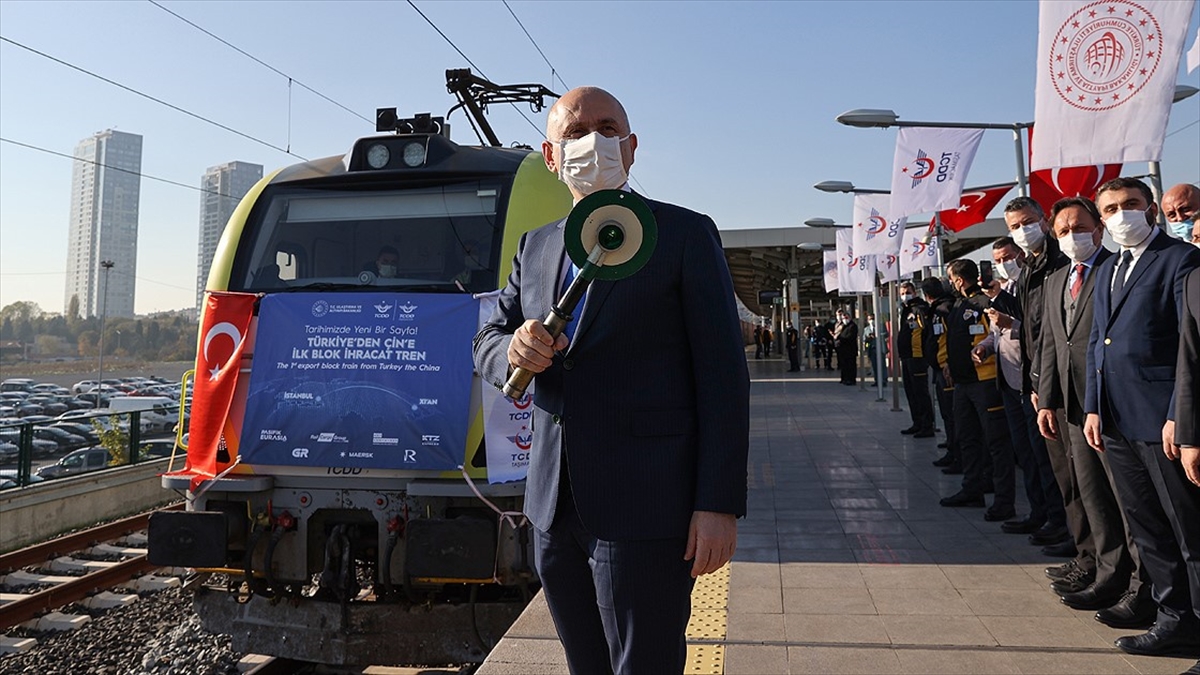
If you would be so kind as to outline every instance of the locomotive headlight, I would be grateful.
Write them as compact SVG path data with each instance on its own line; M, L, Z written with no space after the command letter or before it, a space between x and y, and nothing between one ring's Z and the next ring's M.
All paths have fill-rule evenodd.
M423 143L414 141L407 144L403 150L403 160L406 165L410 167L416 167L424 164L426 153L426 149Z
M369 146L367 153L367 162L370 167L374 169L380 169L386 166L390 159L390 152L385 144L380 143Z

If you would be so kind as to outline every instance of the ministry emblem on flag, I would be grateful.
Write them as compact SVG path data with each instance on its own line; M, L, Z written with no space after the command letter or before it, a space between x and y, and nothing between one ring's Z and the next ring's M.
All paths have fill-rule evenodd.
M1044 65L1058 95L1072 107L1089 111L1110 110L1133 98L1152 77L1162 58L1163 33L1156 17L1140 4L1128 0L1088 3L1069 16L1060 27L1050 47L1049 62Z

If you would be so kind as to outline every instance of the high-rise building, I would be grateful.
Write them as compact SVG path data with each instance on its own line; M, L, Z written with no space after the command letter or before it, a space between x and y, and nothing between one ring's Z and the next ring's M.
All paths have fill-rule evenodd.
M227 222L240 201L263 176L263 166L239 161L235 161L208 168L201 181L202 196L201 201L196 286L197 308L201 307L206 283L218 242Z
M76 147L72 179L69 234L64 309L69 311L73 297L77 299L80 316L97 316L106 311L108 316L134 316L134 304L141 160L143 136L109 129L81 141ZM110 261L114 264L106 271L101 261Z

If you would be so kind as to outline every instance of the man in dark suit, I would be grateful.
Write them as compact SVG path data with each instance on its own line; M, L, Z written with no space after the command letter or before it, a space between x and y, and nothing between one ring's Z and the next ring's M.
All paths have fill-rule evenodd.
M1076 609L1099 610L1095 619L1119 629L1149 626L1157 610L1138 572L1136 548L1128 537L1125 522L1110 477L1106 455L1090 449L1083 433L1087 370L1087 340L1092 324L1096 268L1113 254L1102 247L1103 225L1099 212L1092 201L1074 196L1055 203L1052 215L1052 233L1071 262L1051 275L1046 285L1041 350L1035 366L1040 373L1038 425L1042 435L1062 441L1072 464L1073 479L1089 528L1088 537L1078 546L1084 555L1059 568L1046 570L1054 588L1068 605Z
M1176 376L1176 422L1175 439L1179 446L1181 455L1181 463L1190 482L1200 488L1200 407L1197 400L1197 393L1200 389L1200 267L1189 274L1185 281L1183 296L1183 314L1180 332L1180 348ZM1200 242L1200 220L1193 224L1191 236L1193 242ZM1200 659L1187 672L1200 674Z
M1148 186L1136 179L1117 178L1099 187L1096 201L1106 227L1122 250L1097 267L1093 322L1089 342L1084 433L1092 448L1107 453L1116 491L1159 608L1156 623L1147 633L1119 638L1115 645L1129 653L1154 655L1200 653L1200 517L1200 487L1190 484L1180 463L1175 437L1175 376L1184 278L1200 264L1200 250L1167 235L1153 224L1158 213Z
M837 309L837 326L833 329L832 338L833 348L837 355L841 384L851 386L855 385L857 366L856 362L858 339L858 328L848 313L842 309Z
M694 577L720 569L732 556L736 541L736 518L745 514L749 413L749 382L732 284L716 227L710 218L676 206L647 201L658 223L657 247L643 268L625 280L592 282L575 320L573 335L552 339L541 323L573 270L564 252L563 220L522 236L507 287L474 343L475 367L485 381L499 388L516 366L534 371L533 441L524 511L533 524L537 571L572 672L681 673L686 657L685 632ZM637 143L622 105L604 90L588 87L569 91L550 110L543 152L546 165L568 185L576 201L598 189L623 188Z

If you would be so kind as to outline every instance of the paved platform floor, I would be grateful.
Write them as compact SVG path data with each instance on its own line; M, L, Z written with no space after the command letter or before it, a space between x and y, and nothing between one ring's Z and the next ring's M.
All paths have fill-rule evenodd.
M945 476L929 463L940 455L935 439L912 439L897 432L911 423L907 412L893 412L890 388L882 402L874 391L840 385L833 371L786 372L783 360L749 360L752 383L748 516L740 522L737 554L726 570L702 579L694 596L693 624L689 629L689 672L765 675L791 673L1181 673L1195 660L1128 656L1113 647L1114 638L1139 631L1115 631L1093 620L1093 613L1070 610L1050 591L1042 569L1064 561L1045 557L1021 535L1007 535L983 519L983 508L954 509L938 506L939 497L957 491L959 476ZM560 644L540 594L494 650L479 674L555 674L567 672ZM1018 476L1018 514L1027 513Z

